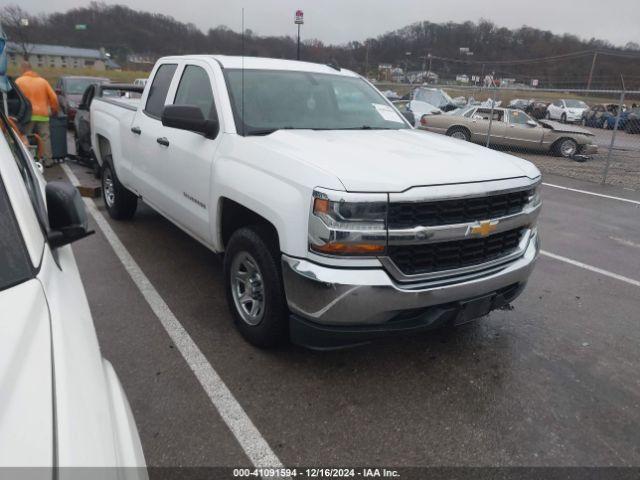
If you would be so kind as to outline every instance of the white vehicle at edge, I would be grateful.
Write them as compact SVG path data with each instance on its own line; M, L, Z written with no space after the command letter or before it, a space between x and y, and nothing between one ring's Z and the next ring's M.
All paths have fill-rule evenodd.
M0 418L0 467L46 467L38 474L25 470L21 477L46 478L50 469L51 478L58 478L52 469L56 467L140 467L111 472L122 478L147 478L143 454L136 426L126 397L111 364L102 358L84 290L69 243L87 235L87 221L83 203L76 189L66 182L52 182L47 185L23 145L10 129L4 116L0 114L0 274L0 403L2 407Z
M546 118L552 120L558 120L564 123L571 122L577 122L581 121L583 113L589 108L587 104L581 100L567 99L559 99L549 104L547 108Z
M446 323L463 323L509 303L523 290L540 250L536 224L541 205L538 189L541 177L537 168L525 160L442 136L414 130L388 99L358 74L332 66L263 58L198 55L166 57L157 61L140 101L98 98L91 104L92 144L102 168L103 197L109 214L116 219L132 219L139 198L211 250L224 253L225 292L236 327L247 340L264 348L287 340L313 348L335 348L368 341L383 335L428 329Z

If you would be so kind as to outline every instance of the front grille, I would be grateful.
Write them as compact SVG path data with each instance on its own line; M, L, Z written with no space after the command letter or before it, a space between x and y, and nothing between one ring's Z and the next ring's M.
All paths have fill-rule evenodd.
M485 263L507 255L515 251L519 244L524 228L519 228L491 235L487 237L428 244L399 246L388 246L389 256L398 268L406 275L412 275L461 268Z
M496 218L521 212L534 190L527 190L474 198L425 202L407 202L389 203L388 222L389 228L394 229L412 228L418 226L428 226L449 225L459 223L465 223Z

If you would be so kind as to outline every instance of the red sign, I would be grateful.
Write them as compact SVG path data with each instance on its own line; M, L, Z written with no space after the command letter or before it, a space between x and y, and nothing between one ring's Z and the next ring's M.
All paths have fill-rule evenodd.
M297 10L295 13L295 18L294 23L297 24L303 24L304 22L303 15L304 17L303 11L301 10Z

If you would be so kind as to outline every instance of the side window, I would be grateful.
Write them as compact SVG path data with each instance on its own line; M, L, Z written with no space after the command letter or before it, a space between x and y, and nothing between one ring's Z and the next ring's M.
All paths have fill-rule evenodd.
M3 115L0 115L0 129L13 155L24 182L36 214L43 229L48 225L48 216L46 211L45 202L37 179L33 170L33 164L30 158L25 155L17 138Z
M510 123L512 124L519 125L526 125L529 120L529 118L524 112L516 110L514 110L509 112L510 119Z
M174 105L187 105L199 107L206 119L212 120L217 118L210 78L205 70L199 66L191 65L187 65L184 70L178 87L174 101Z
M464 117L469 118L471 118L476 111L476 109L471 109L464 113Z
M167 94L173 77L177 67L177 64L163 64L157 70L150 88L145 108L145 113L156 118L160 118L164 107Z
M473 118L478 119L489 121L491 118L491 109L478 109L473 117ZM500 110L495 110L494 108L493 113L493 121L503 121L504 111Z
M26 280L32 276L31 267L31 263L21 234L1 178L0 179L0 291L22 282Z

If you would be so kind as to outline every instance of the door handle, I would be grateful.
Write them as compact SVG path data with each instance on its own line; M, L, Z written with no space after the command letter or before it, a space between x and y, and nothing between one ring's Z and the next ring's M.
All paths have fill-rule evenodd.
M141 133L141 129L139 127L135 126L130 129L132 133L137 134L135 135L140 135Z
M156 140L158 144L168 147L170 143L166 137L160 137Z

